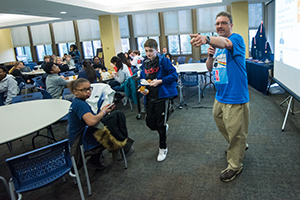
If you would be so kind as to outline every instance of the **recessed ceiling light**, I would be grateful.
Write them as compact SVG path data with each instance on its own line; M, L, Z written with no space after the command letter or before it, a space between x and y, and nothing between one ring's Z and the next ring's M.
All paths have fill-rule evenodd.
M67 14L67 12L65 11L61 11L60 14Z

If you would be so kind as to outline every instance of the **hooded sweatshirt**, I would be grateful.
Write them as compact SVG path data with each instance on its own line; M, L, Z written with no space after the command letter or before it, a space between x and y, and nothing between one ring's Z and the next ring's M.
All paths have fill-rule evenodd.
M0 93L4 93L3 98L4 96L4 103L5 105L13 103L12 102L12 97L18 96L17 95L19 91L19 89L17 83L17 82L13 76L9 74L7 74L5 78L0 81Z

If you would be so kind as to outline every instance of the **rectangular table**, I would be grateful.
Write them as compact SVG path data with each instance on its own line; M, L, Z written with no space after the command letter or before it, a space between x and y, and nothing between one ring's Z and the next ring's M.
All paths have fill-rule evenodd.
M248 84L250 85L257 90L265 94L266 94L267 89L268 85L269 71L271 69L273 69L273 62L271 63L265 64L267 63L259 63L246 60L246 65L248 80Z

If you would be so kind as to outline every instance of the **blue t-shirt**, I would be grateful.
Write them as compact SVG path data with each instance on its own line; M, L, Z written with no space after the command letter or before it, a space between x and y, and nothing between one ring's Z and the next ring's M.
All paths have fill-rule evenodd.
M79 72L78 77L79 78L83 78L88 79L88 77L85 70L83 69ZM96 78L97 77L92 83L98 83L97 78L100 79L101 77L100 73L98 72L100 71L95 70L96 74Z
M84 101L80 99L76 98L72 101L71 107L70 105L68 116L69 126L69 142L70 146L72 146L77 136L82 133L84 129L87 124L86 123L83 119L83 117L85 114L90 112L90 113L94 114L89 105ZM89 134L92 140L96 141L92 134Z
M233 43L233 49L230 51L226 49L217 49L214 55L213 72L214 77L214 81L217 91L215 98L221 103L230 104L240 104L248 102L249 100L248 84L246 67L245 56L245 44L243 39L241 35L234 33L227 38Z

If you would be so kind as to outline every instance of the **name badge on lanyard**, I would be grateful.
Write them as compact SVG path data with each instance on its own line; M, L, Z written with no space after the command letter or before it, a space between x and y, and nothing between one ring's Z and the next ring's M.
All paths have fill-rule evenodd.
M213 64L213 70L214 80L215 84L228 84L227 66L226 61L226 51L225 53L224 49L218 49L218 52L215 53L216 57Z

